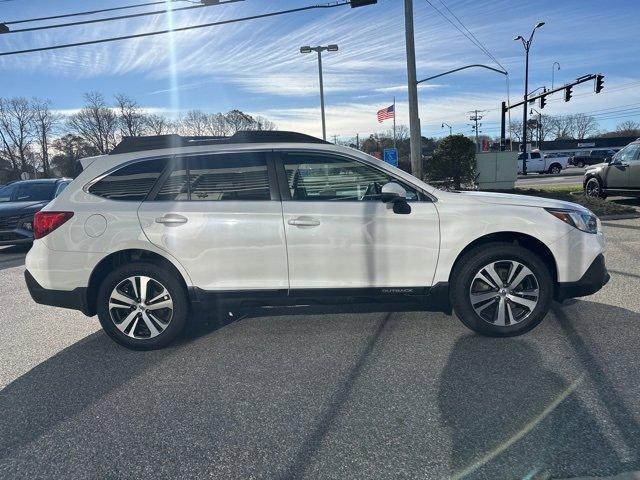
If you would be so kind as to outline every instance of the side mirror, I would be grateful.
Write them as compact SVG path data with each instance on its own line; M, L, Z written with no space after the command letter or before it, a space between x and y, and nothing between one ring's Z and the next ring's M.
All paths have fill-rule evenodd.
M402 186L397 183L393 182L389 182L384 185L381 190L381 198L382 202L387 203L394 203L400 201L406 201L406 190Z

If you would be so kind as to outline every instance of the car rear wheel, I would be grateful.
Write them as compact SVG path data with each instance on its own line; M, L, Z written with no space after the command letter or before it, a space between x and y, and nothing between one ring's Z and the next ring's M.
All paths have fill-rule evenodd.
M516 245L505 243L492 243L475 249L466 254L461 260L452 273L452 302L456 314L467 327L483 335L497 337L504 337L520 335L530 331L542 321L550 308L553 292L553 282L548 268L540 258L527 249Z
M558 164L553 164L549 169L549 173L552 174L556 175L561 173L561 166Z
M606 196L603 192L602 186L600 182L597 178L593 177L585 183L584 190L585 196L604 199Z
M128 348L140 350L150 350L164 347L177 338L183 331L187 323L189 307L186 292L181 282L170 273L152 264L146 263L137 263L123 266L108 274L100 286L97 299L98 303L97 307L99 319L104 330L116 342Z

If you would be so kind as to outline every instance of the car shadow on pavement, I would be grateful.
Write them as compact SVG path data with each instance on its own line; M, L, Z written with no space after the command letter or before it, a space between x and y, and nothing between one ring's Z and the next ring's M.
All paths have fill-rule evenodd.
M11 454L11 452L45 435L59 424L69 418L80 414L97 400L141 374L151 365L156 365L176 352L176 347L152 352L141 352L131 351L117 345L101 331L90 335L45 361L11 383L0 392L0 461Z
M538 347L526 337L507 339L493 339L470 334L456 341L442 374L438 399L440 412L451 433L452 443L451 462L452 478L569 478L581 476L606 475L640 469L640 426L635 418L634 409L628 406L618 393L618 386L609 376L590 341L584 339L590 335L573 327L574 317L556 304L552 312L573 349L583 373L567 379L554 371L554 367L546 363ZM622 454L602 428L602 416L597 417L584 404L580 396L585 390L594 391L619 437L632 455L632 460ZM572 309L589 307L590 317L602 319L599 328L626 328L622 325L604 324L605 319L631 320L636 313L620 308L589 302L578 302ZM553 321L551 313L546 321Z

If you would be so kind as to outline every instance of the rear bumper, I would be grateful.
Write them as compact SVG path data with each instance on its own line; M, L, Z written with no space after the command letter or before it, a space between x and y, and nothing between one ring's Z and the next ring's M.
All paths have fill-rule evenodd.
M555 299L559 301L570 298L579 297L590 295L598 291L609 282L610 276L606 268L604 254L599 254L594 260L582 277L577 282L559 282L556 288Z
M89 316L95 315L89 309L87 303L87 295L86 288L79 287L70 291L54 290L43 288L34 278L27 269L25 271L25 281L30 294L32 298L35 302L40 304L64 308L78 310Z

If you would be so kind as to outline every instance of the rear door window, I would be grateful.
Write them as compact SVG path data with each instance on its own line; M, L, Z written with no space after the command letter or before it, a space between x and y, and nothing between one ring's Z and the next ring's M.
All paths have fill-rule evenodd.
M4 187L0 188L0 203L9 202L11 201L16 189L15 185L9 185Z
M201 201L257 201L272 200L265 154L252 152L254 153L225 153L177 158L174 164L173 170L160 187L155 197L156 201L178 201L182 200Z
M158 159L144 160L129 164L111 173L98 181L89 187L89 193L105 198L114 200L131 201L140 201L144 200L158 180L161 174L165 168L168 160L166 157Z
M53 199L56 187L56 183L51 182L45 183L25 183L18 186L16 201L21 202L27 202L31 201L36 202L41 201L45 201Z

